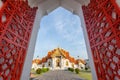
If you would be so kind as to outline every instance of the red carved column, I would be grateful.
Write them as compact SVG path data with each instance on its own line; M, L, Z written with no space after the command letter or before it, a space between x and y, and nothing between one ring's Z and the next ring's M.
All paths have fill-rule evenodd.
M26 55L27 50L31 33L32 31L33 24L36 13L37 8L31 8L28 6L28 2L20 1L3 0L4 2L2 8L0 10L0 80L20 80L20 76L21 76L22 69Z
M87 31L89 39L92 52L92 55L94 60L94 64L95 66L98 79L99 80L120 80L120 13L119 8L115 1L116 0L91 0L89 5L87 6L83 6L84 17L85 19Z

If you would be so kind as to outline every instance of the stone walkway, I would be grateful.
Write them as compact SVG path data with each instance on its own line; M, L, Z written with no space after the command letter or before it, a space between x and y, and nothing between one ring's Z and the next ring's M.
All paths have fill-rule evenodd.
M54 70L56 71L50 71L46 73L45 73L37 78L32 80L83 80L85 79L80 79L80 77L76 74L69 71L60 71L56 70L58 71Z

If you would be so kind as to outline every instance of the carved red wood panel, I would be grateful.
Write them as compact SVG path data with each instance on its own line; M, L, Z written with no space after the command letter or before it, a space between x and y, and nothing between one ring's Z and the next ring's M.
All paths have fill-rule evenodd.
M89 5L87 6L83 6L83 11L86 24L86 26L90 43L91 48L92 52L92 55L94 60L94 64L96 69L98 80L120 80L120 13L119 9L120 10L115 1L117 0L91 0Z
M24 59L25 59L28 46L31 33L35 16L37 8L30 8L27 3L29 2L20 1L12 0L3 0L4 2L4 3L0 11L0 80L20 80L21 72L22 72L22 68L24 63Z

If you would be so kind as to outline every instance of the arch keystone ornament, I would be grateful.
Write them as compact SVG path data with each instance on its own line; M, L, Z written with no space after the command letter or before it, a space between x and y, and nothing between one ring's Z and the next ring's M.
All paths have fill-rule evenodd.
M41 18L47 13L48 14L56 8L60 6L74 13L80 17L81 21L82 28L84 33L85 40L87 48L88 56L90 60L91 68L93 76L93 80L120 80L120 1L118 0L27 0L16 0L1 0L0 3L0 80L28 80L33 57L34 49L40 22Z

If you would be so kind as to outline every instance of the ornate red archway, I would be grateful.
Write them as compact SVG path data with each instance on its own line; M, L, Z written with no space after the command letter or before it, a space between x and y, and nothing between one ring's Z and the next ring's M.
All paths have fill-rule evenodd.
M31 8L29 7L27 2L21 1L12 1L6 0L8 1L3 1L3 5L0 11L0 80L20 80L20 78L24 62L28 46L31 33L35 16L37 8Z
M120 9L116 3L115 0L91 0L91 3L87 6L83 6L83 10L86 24L88 36L89 36L90 46L91 46L92 54L94 61L94 63L97 75L98 80L119 80L120 78L120 45Z
M90 0L90 2L88 6L84 6L82 7L86 24L86 27L92 53L92 57L94 61L95 68L98 80L111 80L109 79L119 80L120 78L120 9L117 4L115 0ZM0 10L0 80L20 80L20 77L22 73L25 58L26 58L27 51L32 30L37 8L30 8L27 1L17 1L3 0L3 4Z

